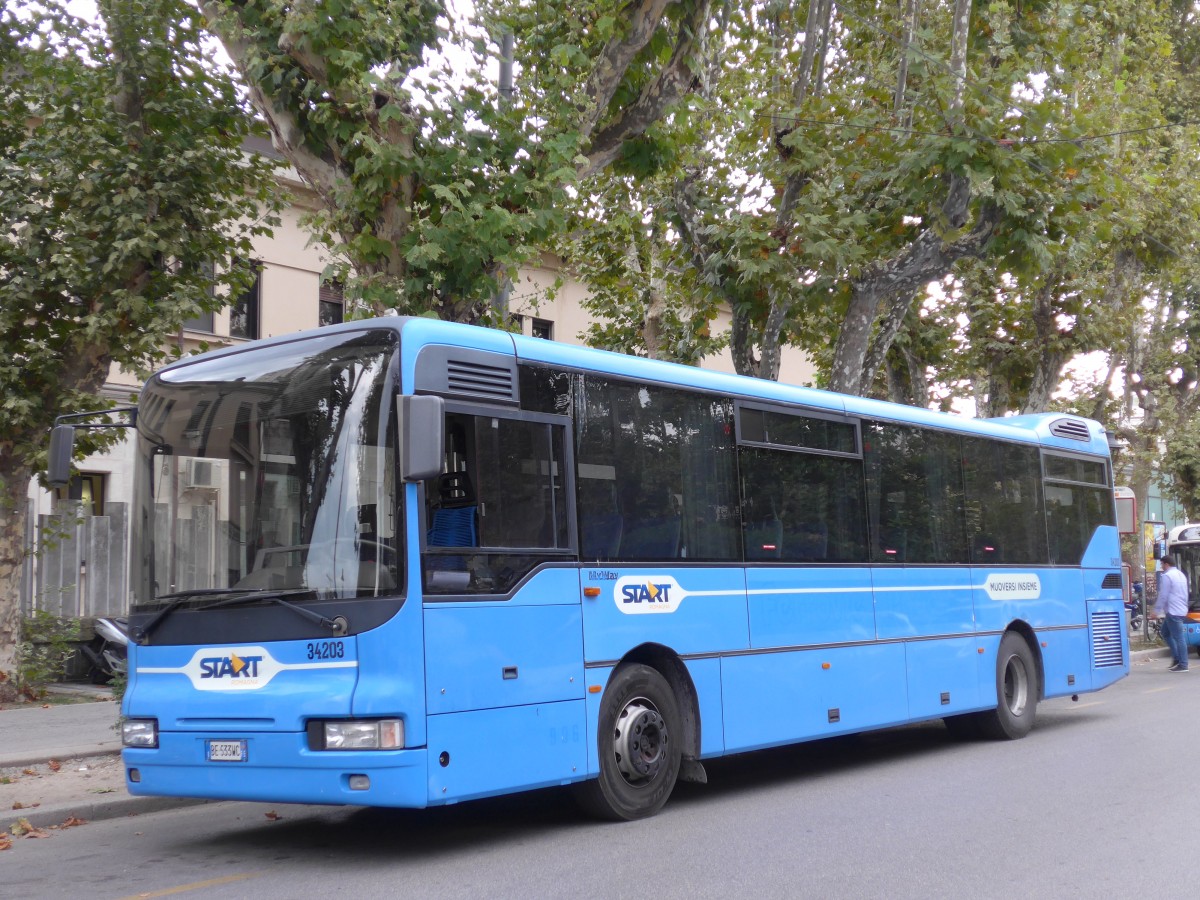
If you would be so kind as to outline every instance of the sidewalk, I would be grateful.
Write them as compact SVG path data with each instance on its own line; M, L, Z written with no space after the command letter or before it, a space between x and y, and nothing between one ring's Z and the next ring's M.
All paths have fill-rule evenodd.
M99 701L55 706L0 710L0 835L23 818L35 829L60 827L74 820L95 821L214 801L164 797L135 797L127 794L120 757L120 740L116 728L119 710L106 689L87 686L56 686L57 693L78 693ZM1165 647L1131 652L1133 664L1168 655Z

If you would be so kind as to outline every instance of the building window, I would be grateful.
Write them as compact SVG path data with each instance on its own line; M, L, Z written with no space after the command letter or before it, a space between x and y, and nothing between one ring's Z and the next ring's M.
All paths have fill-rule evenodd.
M536 318L532 319L531 333L533 337L549 340L553 340L553 321Z
M213 333L214 327L214 312L210 309L199 313L197 317L185 320L182 326L185 331L203 332L209 334ZM202 273L208 280L207 295L212 298L214 292L213 281L215 277L215 266L210 262L202 264L200 268Z
M256 261L251 264L253 271L253 281L235 300L231 305L230 320L230 336L253 340L259 338L259 322L261 302L262 264Z
M80 502L85 515L102 516L105 500L105 475L93 473L83 473L72 476L67 485L55 488L54 493L56 500L68 500Z
M319 293L319 326L325 326L343 323L345 317L344 292L342 284L338 280L320 284Z

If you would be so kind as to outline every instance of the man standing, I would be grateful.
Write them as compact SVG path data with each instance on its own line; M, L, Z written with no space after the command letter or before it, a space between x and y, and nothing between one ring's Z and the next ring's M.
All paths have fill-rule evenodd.
M1169 556L1163 556L1160 560L1162 576L1159 586L1155 612L1163 618L1163 636L1174 658L1174 663L1168 670L1175 672L1186 672L1188 668L1188 649L1185 624L1189 606L1188 586L1186 577L1174 565Z

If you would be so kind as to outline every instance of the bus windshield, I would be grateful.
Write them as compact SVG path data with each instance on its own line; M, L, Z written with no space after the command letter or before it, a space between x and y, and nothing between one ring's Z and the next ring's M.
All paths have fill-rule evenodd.
M137 434L138 459L134 503L134 545L143 549L133 563L133 612L149 612L192 595L209 603L224 593L303 592L318 600L372 597L395 592L402 581L396 523L399 514L394 467L395 436L393 359L397 345L394 334L381 331L347 331L261 349L255 354L232 354L168 369L148 383L141 398Z

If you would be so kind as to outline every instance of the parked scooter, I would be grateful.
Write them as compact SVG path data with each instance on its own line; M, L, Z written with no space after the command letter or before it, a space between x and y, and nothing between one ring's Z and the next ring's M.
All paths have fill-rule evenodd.
M94 636L92 641L80 648L90 665L90 676L93 684L105 684L117 676L124 676L127 671L128 644L127 621L123 618L96 618L94 625Z

